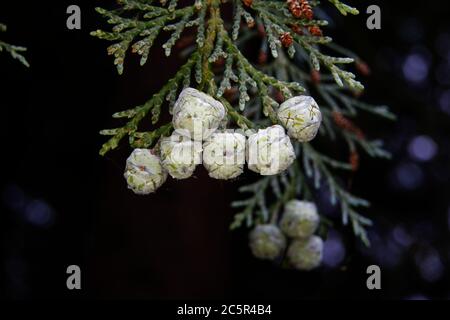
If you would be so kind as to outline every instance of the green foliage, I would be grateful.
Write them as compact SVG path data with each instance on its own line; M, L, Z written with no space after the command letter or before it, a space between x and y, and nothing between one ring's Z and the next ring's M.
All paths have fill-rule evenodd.
M12 58L16 59L21 62L21 63L27 67L29 67L29 64L26 59L22 54L24 52L28 50L25 47L12 45L7 43L0 40L0 53L4 51L8 53L12 56ZM7 29L6 25L0 23L0 32L5 32Z
M362 151L373 157L387 158L389 154L383 150L380 141L369 141L363 136L339 126L333 117L338 114L348 118L356 118L360 110L390 119L395 118L385 106L373 106L362 102L354 96L365 88L347 68L351 63L360 63L361 59L351 52L334 44L330 37L323 36L319 28L327 26L328 22L324 20L297 18L292 15L285 1L268 1L256 0L243 2L239 0L228 1L234 8L232 17L227 23L223 21L221 11L224 5L218 0L196 0L182 7L178 6L177 0L119 0L120 8L115 10L96 9L113 26L111 31L98 30L91 33L94 37L114 42L107 50L113 57L119 73L123 72L125 61L129 50L141 56L141 66L147 62L150 50L158 36L165 34L169 38L162 46L166 55L171 55L180 39L193 39L186 51L190 56L171 80L145 104L115 114L114 118L126 118L128 122L120 128L103 130L102 134L112 136L99 153L103 155L116 148L122 139L128 136L131 147L149 148L155 145L161 136L170 134L172 127L170 123L158 125L162 108L167 101L170 109L182 88L193 86L219 99L226 107L229 120L238 127L245 129L262 127L278 123L276 115L280 100L301 94L314 94L319 101L323 116L322 138L343 143L352 154ZM250 185L242 187L239 191L250 195L247 199L234 202L232 207L241 208L231 227L236 228L245 223L249 228L255 224L269 221L276 222L284 204L291 199L299 197L314 200L315 192L323 184L327 185L332 203L340 206L343 224L351 224L354 233L365 243L369 243L365 229L371 222L356 211L368 206L368 202L353 195L342 186L335 170L347 172L355 169L349 162L337 160L319 152L310 144L297 143L295 147L298 158L286 174L270 177L263 177ZM256 64L243 53L250 40L261 39L261 47L273 57L268 64ZM336 0L329 0L343 15L358 14L358 10ZM150 123L156 128L147 132L139 132L138 127L150 113ZM323 47L340 55L336 57L323 53ZM284 43L280 39L288 34L292 39L292 43ZM319 1L310 1L312 7L319 6ZM189 34L183 37L186 29L190 29ZM320 80L313 78L320 73ZM294 27L303 32L294 32Z
M338 10L339 10L341 14L345 16L349 13L353 15L355 15L359 14L359 11L355 8L349 6L345 4L338 0L330 0L328 1L335 5Z

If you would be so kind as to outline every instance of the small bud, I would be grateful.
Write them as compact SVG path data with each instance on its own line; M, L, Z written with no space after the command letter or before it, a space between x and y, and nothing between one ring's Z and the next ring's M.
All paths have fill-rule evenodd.
M278 90L277 89L274 95L275 101L279 104L283 103L285 100L285 98L282 91Z
M292 25L291 28L291 30L295 33L299 35L303 35L303 31L301 27L298 25Z
M283 232L288 236L292 238L307 238L314 234L318 227L320 218L317 212L317 209L315 204L311 202L295 200L293 200L286 203L283 216L280 222L280 226Z
M358 171L360 165L359 156L358 152L356 151L352 151L349 158L349 162L351 166L353 172Z
M358 139L364 140L365 139L365 135L363 131L350 120L341 113L333 110L332 115L333 120L338 127L346 131L350 132L354 134L358 137Z
M258 56L258 63L261 64L265 64L267 62L268 56L266 51L262 50L260 50Z
M287 2L289 10L294 17L296 18L300 18L302 15L302 10L300 5L299 0L287 0Z
M135 149L126 161L126 167L124 176L128 184L128 188L137 194L143 195L151 193L157 190L165 181L167 177L167 173L164 169L161 164L160 158L155 155L148 149Z
M363 96L364 92L364 90L352 90L351 92L353 96L357 99L361 98Z
M287 3L289 10L294 17L299 18L303 18L308 20L312 20L313 18L313 12L311 6L308 1L309 0L287 0Z
M310 74L311 79L312 83L315 83L313 84L317 85L319 84L321 80L321 76L320 72L314 69L313 69Z
M287 48L288 47L289 47L293 44L293 40L292 36L289 32L285 32L280 35L280 40L283 46Z
M309 96L296 96L284 102L280 107L277 114L280 121L286 128L290 136L296 139L300 142L308 142L314 139L321 125L322 117L319 107L313 98Z
M289 261L293 267L299 270L308 271L312 270L316 268L320 265L322 261L323 251L323 242L321 238L317 236L313 236L307 239L298 239L293 241L290 245L287 252L287 256Z
M238 94L238 89L236 87L233 87L225 89L224 93L224 97L228 100L230 101L235 100Z
M258 24L257 31L258 31L258 35L263 38L266 37L266 33L265 28L263 24Z
M356 68L360 74L362 74L364 76L368 76L372 73L371 72L369 65L363 61L360 60L356 62Z
M218 59L213 62L215 64L213 65L217 67L221 67L225 64L225 60L223 56L221 56L217 58Z
M309 29L308 29L311 35L319 37L323 36L323 33L319 26L310 26Z
M286 240L284 236L278 227L270 224L264 225L259 225L254 228L250 233L249 238L249 245L252 252L255 257L261 259L269 260L273 260L280 256L283 252L286 246Z

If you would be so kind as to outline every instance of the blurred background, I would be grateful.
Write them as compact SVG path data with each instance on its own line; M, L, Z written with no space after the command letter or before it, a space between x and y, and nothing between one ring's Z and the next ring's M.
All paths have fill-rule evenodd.
M237 186L253 180L249 173L233 183L213 182L200 167L194 178L179 182L169 181L155 195L140 197L128 192L122 175L124 162L130 150L125 146L103 158L97 154L104 139L98 135L98 130L118 125L110 116L114 112L143 103L176 71L181 62L174 57L166 60L161 49L154 50L148 64L141 68L136 57L129 58L123 76L118 76L106 51L107 43L90 37L89 32L103 26L103 21L93 10L101 1L60 1L50 4L3 1L0 5L0 21L8 25L8 32L1 35L5 41L28 47L27 57L32 67L27 69L4 53L0 55L2 85L0 90L2 153L2 169L0 191L0 225L2 241L0 256L0 296L9 299L56 298L142 298L254 298L299 299L303 298L450 299L450 25L445 1L435 2L430 6L427 2L371 1L382 8L382 30L372 31L366 29L366 6L356 1L347 1L360 9L361 16L342 18L330 5L325 12L333 22L325 31L343 46L351 49L366 60L372 70L372 76L362 79L368 89L362 99L372 103L389 105L398 116L396 123L365 116L359 122L370 138L382 138L393 155L393 161L361 159L361 169L353 179L352 191L374 203L365 213L376 222L370 232L372 248L366 249L356 241L349 230L340 226L330 234L325 244L324 266L314 272L304 273L281 269L253 258L247 246L247 232L242 230L231 233L227 229L234 213L228 204L236 197ZM366 289L366 267L372 264L380 265L382 272L382 290L374 292ZM82 269L82 291L66 290L66 268L74 263ZM82 31L66 29L66 7L77 3L82 9Z

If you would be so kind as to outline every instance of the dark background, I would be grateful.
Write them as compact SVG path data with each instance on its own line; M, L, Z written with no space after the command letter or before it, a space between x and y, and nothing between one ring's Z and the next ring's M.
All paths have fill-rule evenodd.
M233 184L211 180L200 167L194 178L176 183L171 179L155 194L145 197L136 196L127 190L122 174L124 161L131 150L125 146L103 158L97 154L104 139L97 134L100 129L114 127L119 122L110 118L111 113L145 102L175 72L180 62L175 58L166 59L157 45L145 67L139 68L137 57L129 58L123 76L118 76L106 51L107 43L89 36L89 32L103 26L103 21L92 9L102 1L59 1L55 3L3 1L0 7L0 21L8 25L9 31L1 36L3 40L28 47L27 58L32 66L28 70L5 54L0 54L0 65L2 84L0 91L2 152L1 211L0 226L2 239L0 272L1 296L10 299L49 298L314 298L445 299L450 297L450 250L449 239L450 217L450 87L450 29L446 1L413 3L396 1L374 1L382 7L382 31L368 31L365 25L365 5L355 3L362 13L359 17L341 18L335 10L326 10L334 22L325 32L333 36L337 42L359 54L371 65L373 75L362 80L368 86L364 99L369 102L390 105L400 119L395 123L372 117L363 117L361 125L371 138L382 137L395 158L390 162L363 158L361 171L353 178L353 192L371 200L373 207L365 213L377 222L370 235L373 245L370 249L363 248L347 229L339 226L326 241L324 266L314 272L304 273L281 269L253 258L248 250L245 230L230 233L228 229L233 213L228 204L236 195L236 187L255 178L248 173ZM366 267L378 263L382 269L382 291L371 292L366 289ZM66 30L66 7L77 3L82 9L82 31ZM72 264L80 265L82 272L82 291L66 290L66 267Z

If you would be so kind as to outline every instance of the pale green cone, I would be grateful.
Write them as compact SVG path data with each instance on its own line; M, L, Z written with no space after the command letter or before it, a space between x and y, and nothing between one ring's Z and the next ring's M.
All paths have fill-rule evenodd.
M250 233L249 238L249 245L254 256L260 259L273 260L280 256L283 252L286 246L286 240L280 229L275 225L267 224L265 225L259 225L254 228Z
M307 238L314 234L317 229L319 224L320 218L318 214L316 205L311 202L295 200L292 200L285 204L284 212L282 218L280 222L280 226L283 232L288 236L292 238Z
M173 121L174 128L180 130L181 134L185 135L193 140L202 141L211 136L218 128L225 116L226 112L224 107L221 102L204 93L192 88L187 88L182 91L173 108Z
M160 158L152 153L152 151L148 149L135 149L126 161L126 168L124 174L126 180L129 188L136 194L145 195L154 192L166 181L167 173L164 169L161 164Z
M167 170L170 176L176 179L186 179L192 176L195 170L197 164L201 163L202 151L202 146L200 142L193 141L186 137L182 136L175 132L169 137L162 138L160 146L161 151L160 153L163 167Z
M258 130L258 132L253 134L248 138L247 147L247 161L249 169L262 175L276 175L286 170L295 160L295 154L294 149L289 137L285 133L284 127L277 125Z
M245 156L246 140L245 136L239 133L215 132L203 145L203 165L208 171L211 178L224 180L233 179L243 173L245 161Z
M281 104L277 114L278 118L288 132L289 136L301 142L308 142L314 139L321 125L322 117L319 107L313 98L309 96L297 96L287 100Z
M297 239L292 242L288 248L287 255L289 261L292 266L298 270L309 271L319 267L322 261L323 253L323 242L321 238L317 236L313 236L306 239Z

